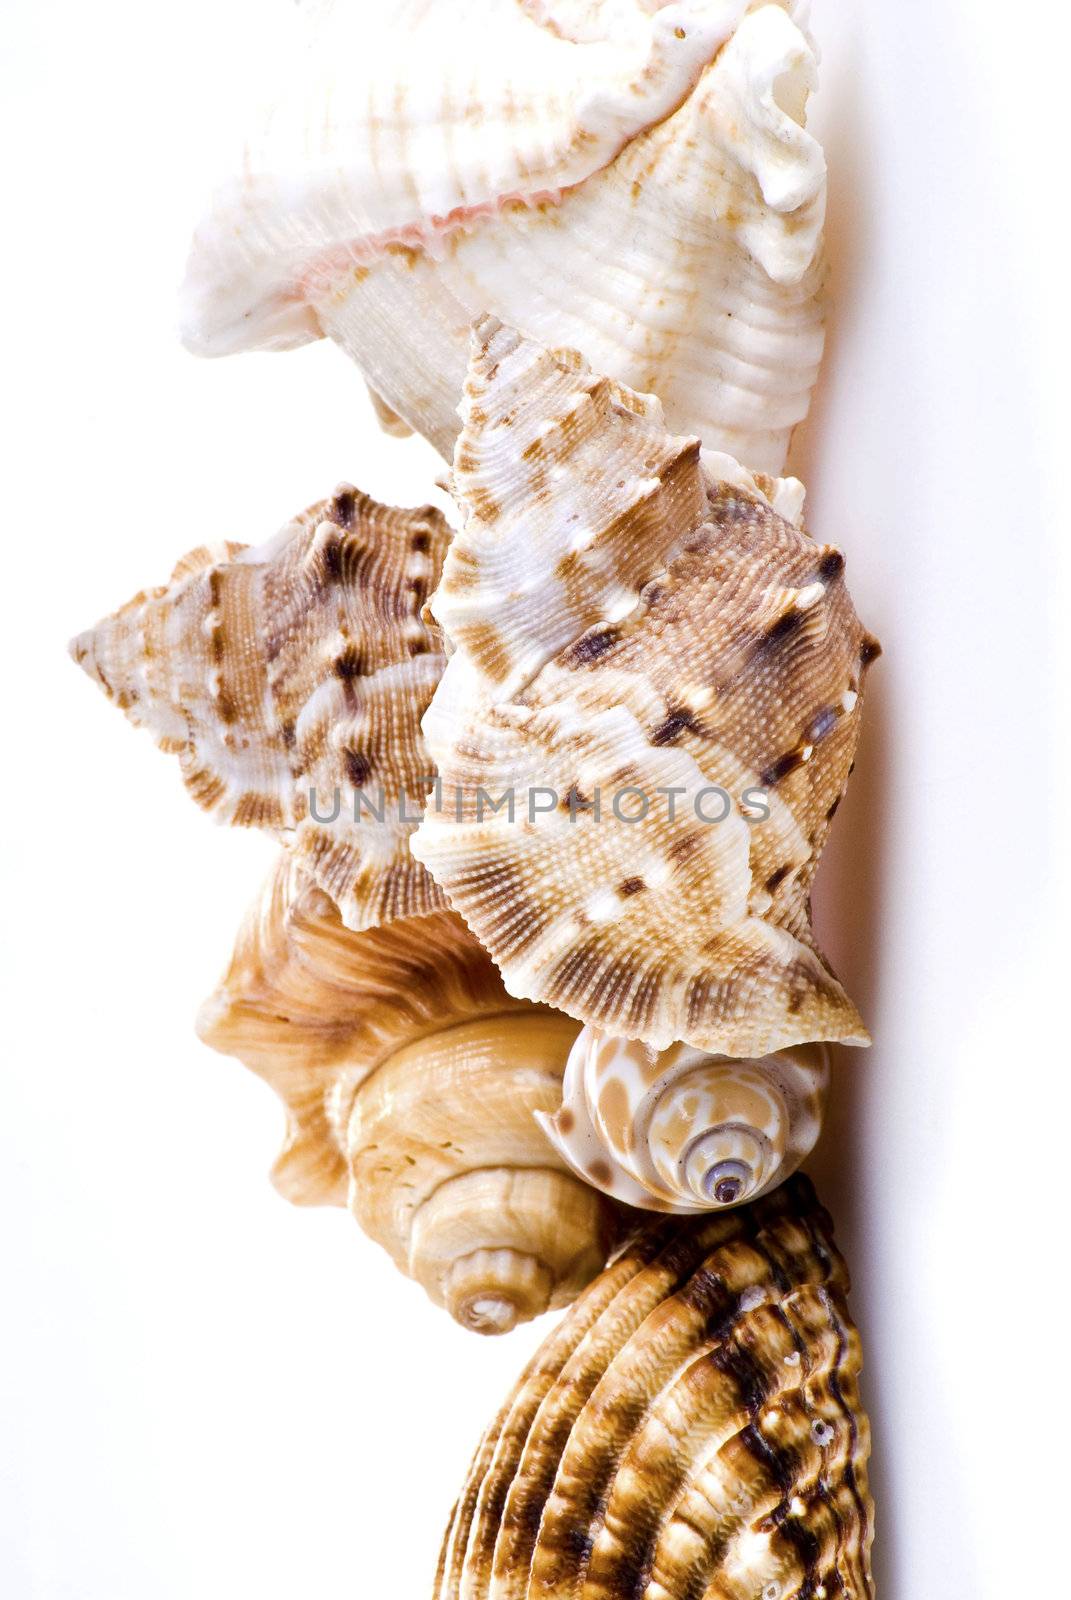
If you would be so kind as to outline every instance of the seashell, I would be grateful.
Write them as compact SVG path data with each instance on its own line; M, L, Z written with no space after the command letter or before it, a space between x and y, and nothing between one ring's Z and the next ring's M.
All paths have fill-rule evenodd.
M671 428L697 430L707 444L765 471L782 470L792 427L806 414L823 347L821 301L826 170L822 149L804 126L807 99L817 80L816 55L793 1L730 0L411 0L380 16L351 2L335 4L313 35L308 63L287 62L288 91L251 141L233 179L219 190L194 240L183 298L184 338L199 353L289 348L327 334L354 359L385 408L451 456L472 318L489 310L548 346L575 346L602 374L661 396Z
M417 915L444 905L442 896L407 849L433 768L418 725L444 666L439 632L421 618L421 608L439 573L450 529L436 508L390 509L345 485L285 526L275 538L254 548L231 544L200 548L179 561L168 585L141 593L115 614L71 643L73 657L135 724L150 729L163 749L178 754L185 784L196 801L223 823L264 828L284 839L296 858L336 901L348 926L360 928L394 915Z
M611 1202L572 1174L539 1129L534 1116L558 1105L565 1062L577 1029L568 1018L508 997L494 966L457 916L445 910L354 932L343 925L333 903L286 856L242 930L227 977L202 1010L198 1030L208 1045L239 1058L271 1085L287 1107L289 1134L272 1176L281 1193L296 1203L348 1205L363 1229L465 1327L494 1334L570 1300L602 1266L615 1233L617 1213Z
M607 1193L635 1207L686 1213L745 1203L767 1192L794 1172L818 1140L829 1073L828 1051L823 1045L805 1045L754 1061L710 1055L679 1043L662 1051L585 1027L578 1036L566 1065L562 1106L554 1116L540 1115L539 1121L572 1170Z
M700 461L699 441L666 434L655 403L594 376L576 354L542 351L491 318L476 328L453 486L464 515L430 605L454 649L423 724L440 781L411 846L499 966L509 992L554 1005L581 1021L661 1049L680 1041L714 1054L756 1058L812 1041L868 1042L861 1018L817 950L809 920L810 883L854 761L864 671L878 648L858 621L845 587L841 552L816 543L775 511L760 482L714 477Z
M538 1595L617 1600L626 1595L651 1600L870 1600L873 1509L868 1487L869 1424L859 1399L860 1341L847 1309L848 1274L809 1181L797 1175L775 1193L744 1209L697 1218L651 1221L588 1288L538 1350L479 1447L443 1544L435 1592L439 1600L532 1600Z

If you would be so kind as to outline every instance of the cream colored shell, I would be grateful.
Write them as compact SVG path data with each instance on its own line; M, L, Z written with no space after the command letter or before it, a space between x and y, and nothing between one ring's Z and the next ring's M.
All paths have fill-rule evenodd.
M131 721L152 731L161 747L178 755L185 783L196 801L223 822L264 828L284 839L296 858L336 901L347 924L358 929L390 916L420 914L445 904L441 895L409 853L408 844L433 768L418 725L444 666L438 632L420 617L424 601L438 578L450 528L431 505L410 511L387 508L345 485L285 526L274 539L254 549L233 544L197 549L178 563L169 584L140 594L114 615L72 642L72 655Z
M346 1137L351 1173L350 1208L366 1232L389 1250L396 1262L463 1325L483 1333L499 1333L552 1307L567 1305L603 1265L612 1236L610 1210L588 1184L570 1177L535 1123L559 1097L563 1064L575 1034L575 1023L543 1008L513 1006L417 1039L388 1058L355 1096Z
M752 1201L791 1175L818 1139L829 1073L828 1050L822 1045L802 1046L757 1060L713 1056L678 1043L661 1052L646 1045L584 1028L575 1042L566 1067L561 1108L553 1117L541 1116L540 1122L572 1170L609 1194L634 1206L684 1214Z
M865 1472L871 1435L858 1393L861 1347L846 1306L847 1272L809 1182L799 1176L752 1206L701 1218L651 1221L574 1305L531 1360L477 1451L444 1540L435 1590L436 1600L534 1600L544 1596L618 1600L873 1600L869 1561L874 1515Z
M558 1106L565 1061L577 1031L570 1019L508 997L493 965L457 917L445 911L355 932L344 927L332 902L285 858L240 935L228 975L201 1013L199 1031L212 1047L237 1056L272 1085L288 1109L288 1136L272 1175L281 1192L297 1203L348 1205L364 1230L466 1328L496 1334L549 1308L566 1304L603 1265L617 1225L613 1204L571 1174L538 1127L535 1116Z
M387 9L350 1L333 6L311 36L309 57L288 56L285 92L252 137L233 178L218 191L193 243L183 302L184 335L192 348L212 355L248 348L287 348L326 334L353 357L388 410L451 455L470 320L489 309L546 344L576 346L601 373L662 397L671 427L698 430L706 443L765 471L781 471L791 429L805 414L821 356L825 160L805 125L807 99L817 80L816 54L793 3L699 0L668 4L623 0L565 4L534 0L405 0Z
M454 649L423 725L441 782L411 845L501 968L509 992L550 1003L582 1021L662 1049L679 1041L716 1054L756 1057L811 1041L867 1042L862 1020L817 951L809 920L810 888L823 844L854 760L864 671L877 648L858 621L843 581L843 558L778 515L759 485L714 477L701 465L699 441L666 434L653 403L594 376L575 354L542 351L488 318L476 330L453 479L464 516L431 603Z

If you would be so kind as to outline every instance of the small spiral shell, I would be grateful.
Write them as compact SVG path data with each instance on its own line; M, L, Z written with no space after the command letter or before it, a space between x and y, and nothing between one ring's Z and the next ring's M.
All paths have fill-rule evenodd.
M555 1116L539 1118L559 1152L575 1171L610 1195L635 1207L685 1213L736 1205L759 1197L795 1171L818 1138L829 1072L828 1053L823 1045L800 1046L755 1060L710 1055L680 1042L663 1051L585 1026L570 1053L563 1085L563 1104Z

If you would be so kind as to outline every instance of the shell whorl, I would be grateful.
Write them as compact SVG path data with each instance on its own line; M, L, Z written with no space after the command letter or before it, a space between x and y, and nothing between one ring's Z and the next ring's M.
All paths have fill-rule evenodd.
M288 1134L272 1175L278 1189L295 1203L348 1205L364 1231L464 1327L496 1334L571 1299L601 1267L621 1224L613 1202L574 1175L539 1128L535 1116L555 1110L577 1024L556 1013L509 997L493 964L456 915L441 911L355 932L345 927L330 899L285 856L240 935L229 971L198 1019L202 1039L224 1053L235 1055L272 1085L287 1109Z
M560 1095L563 1066L575 1034L575 1024L555 1012L515 1006L422 1038L393 1055L355 1094L347 1134L351 1209L365 1231L388 1249L398 1264L460 1323L476 1332L497 1334L572 1299L604 1264L612 1236L612 1210L590 1186L573 1175L541 1135L535 1121Z
M663 1051L585 1027L575 1042L565 1071L562 1106L554 1116L539 1120L571 1168L608 1194L635 1207L684 1213L742 1204L754 1200L789 1176L809 1152L820 1133L823 1101L829 1075L828 1052L822 1045L801 1046L758 1060L713 1056L678 1043Z
M151 730L161 747L178 755L184 781L194 800L223 823L264 828L284 839L294 856L338 905L348 926L362 928L393 916L418 915L444 906L443 897L409 853L408 841L432 767L419 725L444 666L440 636L421 616L424 599L437 581L451 530L434 506L405 511L381 505L345 484L256 549L233 544L195 550L179 562L168 585L139 594L121 610L72 642L72 656L133 723Z
M453 484L466 519L449 550L431 607L454 648L423 724L441 783L411 846L500 967L509 992L554 1005L585 1023L664 1049L678 1040L712 1053L754 1058L812 1041L868 1042L859 1014L821 957L810 926L809 896L820 853L854 762L864 675L878 648L859 622L843 581L844 558L776 513L760 481L712 476L701 460L699 440L667 435L657 402L597 378L576 353L543 350L488 317L476 326Z
M874 1520L866 1473L870 1429L859 1398L860 1342L847 1310L848 1275L809 1181L799 1176L749 1207L702 1217L649 1221L576 1302L532 1359L478 1449L442 1546L435 1600L533 1600L536 1595L584 1596L586 1600L668 1600L817 1600L873 1600L869 1556Z

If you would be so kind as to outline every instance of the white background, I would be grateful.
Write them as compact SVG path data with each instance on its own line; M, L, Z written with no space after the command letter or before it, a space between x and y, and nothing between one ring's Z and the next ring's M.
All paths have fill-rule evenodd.
M196 1042L191 1023L274 852L263 838L215 829L183 793L176 766L120 718L65 657L66 637L168 572L181 551L219 537L256 541L345 476L387 500L422 502L438 465L426 447L380 436L355 371L333 347L199 364L173 338L174 293L191 227L239 132L268 41L294 24L286 0L186 0L181 4L4 4L3 375L3 1028L7 1073L0 1138L2 1493L0 1592L14 1600L266 1600L427 1595L441 1529L475 1441L543 1329L484 1343L453 1328L341 1212L291 1210L267 1184L282 1114L264 1085ZM1056 860L1069 813L1057 768L1070 725L1057 691L1071 612L1066 569L1066 352L1058 326L1067 280L1065 82L1068 36L1057 6L818 0L812 17L826 54L813 124L828 142L835 304L820 396L797 449L815 531L844 548L858 609L882 640L858 771L821 876L820 927L878 1042L842 1063L819 1167L854 1272L876 1446L877 1572L882 1600L979 1600L1059 1593L1066 1575L1067 1147L1067 889Z

